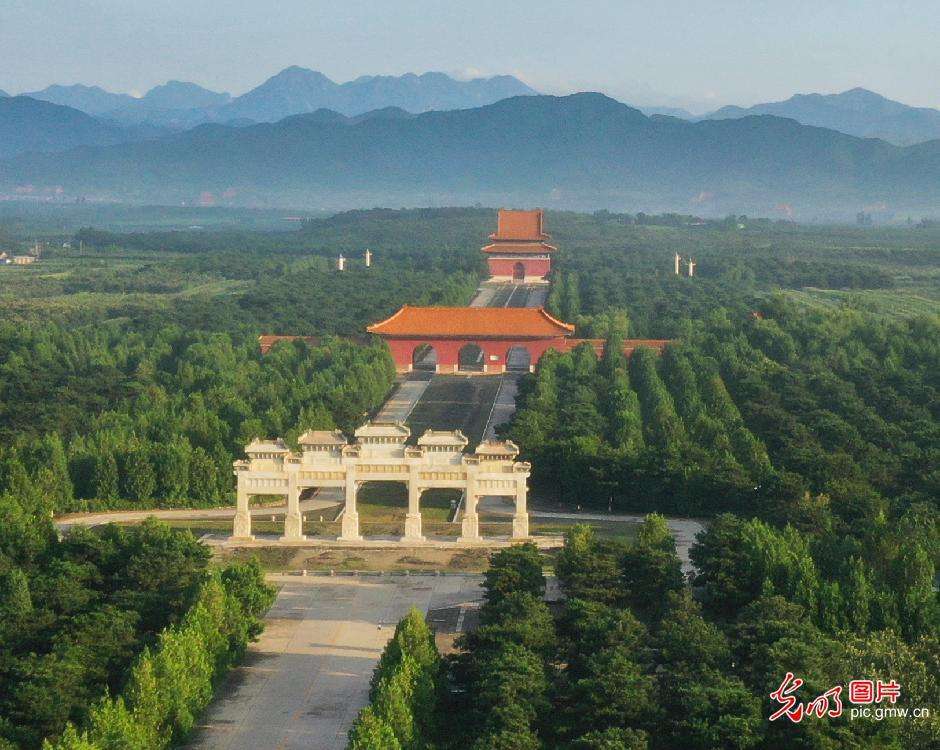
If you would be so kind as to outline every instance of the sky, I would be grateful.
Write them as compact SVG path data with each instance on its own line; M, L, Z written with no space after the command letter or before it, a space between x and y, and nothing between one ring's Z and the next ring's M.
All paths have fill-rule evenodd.
M358 76L437 70L466 77L512 73L543 93L598 90L631 104L681 106L700 112L726 104L748 105L810 92L833 93L860 85L912 105L940 107L940 4L935 0L814 0L649 0L645 2L586 0L330 0L0 0L0 88L15 94L57 83L97 84L109 90L138 93L171 79L192 81L212 89L241 94L290 64L317 69L340 83Z

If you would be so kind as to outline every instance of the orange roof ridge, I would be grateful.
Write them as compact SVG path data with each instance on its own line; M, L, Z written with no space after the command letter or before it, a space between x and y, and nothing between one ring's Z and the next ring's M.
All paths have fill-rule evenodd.
M539 307L538 309L543 316L553 323L574 332L575 328L574 324L565 323L551 315L544 307Z
M373 329L390 323L403 313L407 309L412 307L406 303L398 310L389 317L377 323L367 326L366 330L373 333Z
M446 307L442 306L418 307L405 305L394 315L384 321L368 326L367 330L371 333L388 336L406 337L479 338L556 338L569 336L574 330L574 326L555 319L541 308Z

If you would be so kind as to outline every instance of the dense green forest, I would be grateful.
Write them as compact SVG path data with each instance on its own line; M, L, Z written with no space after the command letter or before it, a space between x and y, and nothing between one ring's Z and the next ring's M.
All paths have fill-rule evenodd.
M228 500L232 493L231 463L253 437L279 435L291 440L306 429L341 427L350 430L385 399L395 370L385 348L326 337L316 347L300 342L283 343L262 357L255 340L222 333L188 332L174 326L143 332L123 321L74 330L50 324L25 327L0 323L0 434L5 438L0 454L0 491L31 498L43 511L159 504L209 504Z
M152 520L126 530L112 525L96 531L79 527L59 539L48 515L32 512L16 496L0 493L0 747L25 750L42 747L44 739L54 739L72 724L56 748L163 747L184 736L211 696L213 687L260 629L260 618L274 598L257 564L238 564L210 573L207 567L210 552L188 532L182 533ZM120 739L133 726L138 741Z
M813 312L779 297L762 301L755 313L737 319L730 310L714 309L704 321L686 321L686 334L659 358L652 349L641 348L628 360L612 353L599 362L589 347L542 358L535 375L522 385L518 410L508 432L534 461L533 485L545 494L556 494L569 501L622 508L705 515L723 511L776 515L798 511L808 493L821 503L873 514L896 504L902 507L940 497L940 324L936 317L886 321L854 311ZM627 323L624 315L607 316L611 353L619 349Z
M460 651L440 660L426 625L415 612L401 622L376 671L371 698L350 733L350 750L399 750L403 748L670 750L705 750L790 747L895 750L935 747L940 738L938 719L848 720L848 694L842 695L843 715L770 722L766 718L781 706L769 697L789 671L806 681L796 698L805 703L855 678L895 680L903 686L899 707L931 707L939 689L936 599L907 545L926 543L931 531L913 511L899 534L882 539L882 552L914 567L896 566L890 584L868 578L868 566L856 557L834 563L824 547L832 540L823 535L724 516L715 522L692 549L699 573L691 590L684 581L673 540L662 516L648 516L633 546L596 538L588 525L572 528L554 567L567 599L546 605L542 557L532 544L495 553L485 580L479 628L463 637Z
M372 210L307 220L299 231L266 232L185 230L120 232L83 228L65 249L43 228L50 248L39 265L0 270L0 433L4 438L0 487L42 478L55 509L86 507L73 497L100 505L206 503L224 499L230 488L229 463L252 434L294 434L304 426L350 426L379 403L390 385L391 370L379 347L364 346L363 328L404 304L465 304L483 272L479 248L494 225L492 209ZM577 501L604 503L616 491L618 505L688 512L746 508L777 491L778 478L788 479L787 490L831 491L821 472L781 444L801 437L777 438L766 419L792 415L808 430L819 426L818 416L795 396L844 346L851 364L843 379L867 415L873 410L895 431L869 437L859 414L840 417L862 431L869 446L845 446L855 439L839 427L822 439L832 463L847 451L863 475L880 444L904 463L895 472L923 477L936 451L934 421L899 442L897 432L924 422L930 392L930 340L937 328L929 320L908 330L909 315L881 314L871 321L857 312L902 301L931 313L940 308L936 228L814 228L737 216L710 222L679 215L549 213L548 226L559 249L549 307L588 335L668 336L682 339L682 351L651 368L643 354L634 364L592 363L586 356L546 358L539 387L526 386L515 436L530 456L549 459L555 447L565 452L562 460L538 460L534 483L570 494L568 484L537 472L584 464L592 472ZM857 380L887 352L871 332L894 341L916 341L897 356L916 358L915 375L928 391L911 381L899 386L912 407L886 405L880 383L899 381L885 369L866 385ZM255 336L267 332L320 336L320 345L291 347L271 358L257 355ZM804 358L802 341L828 320L836 332L853 325L862 338L837 337L831 350ZM794 382L776 401L780 409L751 413L757 378L773 391L786 376ZM820 290L836 284L872 298L848 298L827 317ZM797 349L788 360L768 348L773 326L782 326ZM678 278L671 274L674 250L699 262L696 278ZM5 219L9 236L25 238L26 217ZM686 366L692 366L696 390L685 404L675 390L688 388ZM571 395L584 413L558 420L558 408L572 409ZM710 442L725 424L734 446ZM526 412L545 407L527 436ZM333 269L339 252L351 260L346 273ZM853 362L859 342L871 342L862 363ZM361 263L365 247L375 254L372 269ZM893 493L895 486L876 480L876 490ZM844 399L825 412L855 408ZM782 287L790 305L769 296ZM819 314L801 330L807 308ZM143 218L115 217L112 227Z
M357 748L700 748L921 748L938 741L936 723L767 722L769 695L790 668L819 693L853 676L895 675L912 705L931 705L937 693L937 499L940 495L940 232L934 227L885 228L804 227L737 216L722 221L601 213L549 213L547 226L559 248L549 307L586 335L611 341L601 361L588 348L545 356L534 375L522 380L516 416L507 431L532 461L534 498L557 497L572 504L712 517L692 556L698 570L690 597L671 543L654 517L631 548L573 531L555 566L569 601L549 607L542 602L542 560L528 546L494 556L479 630L465 638L461 654L441 661L419 616L402 625L385 657L351 740ZM303 428L353 428L385 399L394 375L388 351L361 331L402 304L466 304L483 271L479 249L494 226L492 209L376 210L311 219L296 232L187 231L120 233L93 228L65 237L34 266L0 268L0 736L15 748L38 748L43 737L62 735L50 748L153 747L181 739L254 629L267 597L254 568L208 574L203 549L159 525L54 536L49 511L232 502L231 462L254 435L295 437ZM616 353L623 337L674 338L662 357L641 348L629 360ZM262 357L256 343L261 332L313 335L316 343L282 343ZM673 252L698 261L694 279L672 275ZM20 219L0 225L0 241L27 242ZM352 261L342 274L332 265L340 251ZM376 253L372 269L360 262L365 247ZM178 658L202 667L181 671Z

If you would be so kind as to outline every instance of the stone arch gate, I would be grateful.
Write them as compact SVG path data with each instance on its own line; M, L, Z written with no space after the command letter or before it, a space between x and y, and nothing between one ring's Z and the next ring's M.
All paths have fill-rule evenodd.
M307 488L342 487L346 493L340 541L361 541L356 500L359 484L368 481L395 481L405 483L408 489L408 506L402 543L424 542L420 509L421 492L433 488L456 488L464 491L464 514L459 542L481 542L477 504L481 496L508 496L515 500L515 510L512 525L512 539L528 538L527 483L531 467L528 463L515 461L519 448L510 441L483 441L472 454L465 451L469 440L459 431L425 431L415 446L405 445L411 430L402 423L368 423L357 429L352 444L340 431L309 431L299 438L300 453L293 453L280 438L269 442L255 439L245 450L248 459L234 461L234 473L237 479L237 502L232 541L252 540L249 500L252 495L282 495L286 497L287 510L282 541L304 541L299 495Z

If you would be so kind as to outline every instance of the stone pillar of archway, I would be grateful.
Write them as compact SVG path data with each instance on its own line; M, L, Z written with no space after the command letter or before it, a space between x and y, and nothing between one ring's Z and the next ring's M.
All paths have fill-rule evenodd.
M477 496L475 471L468 465L467 470L464 510L461 528L460 542L476 542L481 539L479 531L479 517L477 511L478 496Z
M527 488L525 476L517 479L515 502L515 513L513 517L512 537L515 539L521 539L529 537L529 520L527 510Z
M307 537L303 533L302 517L300 511L299 500L300 492L297 483L297 475L295 471L289 471L288 478L287 511L285 517L284 531L281 541L303 541Z
M361 541L362 537L359 532L359 517L356 503L357 487L355 465L347 465L345 481L345 507L343 515L340 541Z
M405 520L403 542L422 542L427 540L422 533L422 518L420 512L420 502L421 490L418 480L418 466L415 462L409 466L408 496L408 508Z
M236 509L233 525L233 541L250 541L254 540L251 527L251 518L249 506L249 502L250 496L245 485L245 481L239 472L237 480Z

